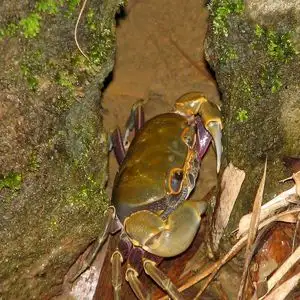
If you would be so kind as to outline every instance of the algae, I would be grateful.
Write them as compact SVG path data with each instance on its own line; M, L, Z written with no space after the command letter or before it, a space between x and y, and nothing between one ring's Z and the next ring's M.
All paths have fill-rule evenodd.
M6 175L2 176L2 179L0 175L0 192L1 190L1 189L6 188L13 190L19 190L21 187L22 179L22 175L18 173L12 172L11 172Z

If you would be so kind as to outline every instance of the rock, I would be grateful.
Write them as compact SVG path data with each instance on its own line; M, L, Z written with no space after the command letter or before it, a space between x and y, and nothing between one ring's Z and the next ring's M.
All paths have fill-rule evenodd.
M292 174L286 174L281 159L285 156L299 157L300 151L300 72L299 44L300 22L300 1L272 1L250 0L245 1L215 0L209 6L211 13L208 32L205 47L206 57L215 74L223 99L223 108L225 124L223 140L226 160L246 172L246 179L234 208L228 228L228 233L235 229L241 216L251 210L258 183L262 175L264 161L267 156L268 164L266 190L264 200L266 201L285 187L278 185L279 180Z
M60 292L63 279L70 266L101 231L103 224L103 213L109 203L104 188L107 177L107 137L103 129L100 102L100 89L104 80L113 68L115 49L115 15L122 3L118 0L89 1L78 27L78 41L91 60L86 60L79 52L74 41L74 28L80 9L78 0L58 1L27 1L5 0L0 9L0 62L1 66L0 83L0 232L0 299L47 299Z

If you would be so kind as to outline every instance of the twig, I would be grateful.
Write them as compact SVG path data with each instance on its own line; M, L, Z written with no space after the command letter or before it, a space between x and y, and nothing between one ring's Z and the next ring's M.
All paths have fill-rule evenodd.
M78 26L84 10L87 2L87 0L84 0L84 1L79 14L77 19L74 31L74 37L76 45L78 49L85 58L90 62L90 59L89 58L84 52L81 48L78 42L77 36Z
M297 238L297 234L299 229L300 221L300 214L299 214L297 219L296 226L295 228L293 237L292 250L293 252L295 249L295 247Z

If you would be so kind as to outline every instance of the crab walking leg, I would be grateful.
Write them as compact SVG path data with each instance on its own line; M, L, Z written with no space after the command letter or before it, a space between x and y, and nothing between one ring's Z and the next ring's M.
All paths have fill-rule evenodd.
M121 265L123 261L123 258L121 254L117 249L112 255L111 257L112 271L112 284L113 288L114 300L120 300L120 292L121 290L122 280Z
M176 287L172 282L169 277L164 274L160 269L156 267L156 263L148 259L145 259L143 264L146 274L150 276L162 289L166 291L169 296L174 300L182 300L184 299Z
M135 129L135 133L136 133L143 127L144 123L144 118L143 101L137 101L133 106L131 110L130 115L126 123L126 129L123 141L124 148L127 150L129 148L130 144L129 139L129 135L132 130Z
M139 300L150 300L151 298L150 294L146 291L140 280L138 278L138 272L132 268L128 268L125 275L125 278L129 283L132 289Z
M210 145L212 139L211 135L205 128L199 116L198 115L195 119L196 129L196 148L198 155L199 160L201 161L206 153Z
M105 241L106 241L111 230L111 226L114 221L115 217L115 209L113 206L109 206L106 212L107 217L106 224L106 225L103 232L98 238L94 245L94 247L90 252L87 258L85 259L81 268L71 280L71 282L73 282L83 273L88 269L94 260L97 254L103 245Z
M119 128L116 128L112 134L111 137L112 147L117 161L120 166L125 157L126 153L126 151L123 144L123 139Z
M135 117L135 132L138 132L143 126L145 122L144 113L144 111L142 105L140 105L136 108Z

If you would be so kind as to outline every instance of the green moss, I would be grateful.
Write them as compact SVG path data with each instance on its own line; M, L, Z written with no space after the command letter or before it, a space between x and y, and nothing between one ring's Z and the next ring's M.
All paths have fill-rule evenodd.
M80 3L82 1L78 0L67 0L66 2L67 8L68 6L68 11L69 13L73 13L75 9Z
M59 6L61 6L63 2L64 1L54 0L41 0L36 4L36 8L38 12L42 12L52 14L57 14L59 10Z
M290 32L280 33L282 32L276 32L272 30L266 29L257 24L255 27L254 31L256 39L253 43L253 49L261 51L267 54L268 62L262 67L260 83L261 87L266 89L272 93L276 93L280 90L283 85L280 73L283 64L287 64L289 62L294 58L297 53L291 39L292 33Z
M243 94L248 96L249 97L253 96L252 95L252 90L250 82L248 78L241 78L240 85L240 92L241 90Z
M0 176L0 190L4 188L8 188L14 190L19 190L21 187L22 179L22 175L18 173L12 172L11 172L1 178Z
M224 44L221 46L222 52L223 55L220 58L220 62L225 63L227 63L232 60L238 59L238 56L234 48L230 47L231 46L226 46L226 44Z
M40 162L39 162L37 154L34 152L32 152L29 158L28 163L29 170L33 172L38 171L38 170L40 167Z
M288 32L283 34L272 31L268 31L267 34L267 46L268 54L273 58L277 60L285 63L289 61L296 53L296 52L291 40L291 34Z
M25 65L21 65L21 72L22 74L25 78L28 84L30 90L35 91L37 90L38 86L38 80L37 76L33 74L30 68L31 67L29 67Z
M282 63L286 63L289 61L297 54L291 38L292 34L291 32L282 33L271 30L266 29L257 24L254 29L256 38L255 45L260 48L262 44L269 57L273 60Z
M95 43L93 43L89 54L90 58L95 65L100 65L104 62L103 61L107 59L107 55L111 52L115 44L115 38L113 33L112 32L111 28L102 28L101 33L96 37L95 38Z
M75 88L75 83L76 85L77 80L76 76L74 74L70 74L68 71L62 70L60 71L59 71L56 77L56 81L60 86L65 87L70 91L73 92Z
M57 14L61 12L71 15L79 4L81 0L70 0L66 1L60 0L41 0L36 3L35 7L26 17L21 19L17 22L8 24L2 28L0 28L0 41L4 38L14 36L18 34L22 35L28 39L36 37L39 33L41 29L42 23L45 15L53 15ZM67 7L67 9L64 8Z
M270 64L262 67L260 85L263 89L270 91L273 93L277 93L281 88L283 84L281 80L280 71L280 70L279 66Z
M255 30L255 34L257 38L261 38L262 37L264 33L264 29L260 26L257 24L256 23Z
M40 26L41 16L37 13L32 13L27 16L27 17L20 20L19 24L21 31L25 38L32 38L36 36L40 31Z
M88 56L92 62L94 64L98 66L102 64L106 60L109 53L111 52L115 45L115 35L112 29L113 25L111 22L107 23L103 20L99 20L98 15L93 9L89 9L87 15L87 27L92 41L90 49L88 51Z
M243 109L239 109L237 113L237 115L236 120L240 122L244 122L248 120L248 114L247 110Z
M41 62L43 55L42 51L37 50L35 51L30 51L25 55L21 64L21 73L22 75L26 80L28 84L29 89L33 91L37 90L39 86L39 74L45 67L41 65Z
M228 35L228 22L227 20L230 14L239 14L243 12L244 10L244 1L242 0L215 0L214 2L213 0L210 8L213 12L213 30L214 34L219 34L223 35L227 37Z
M96 31L97 27L97 25L95 21L95 14L94 10L90 8L88 11L87 16L87 21L89 28L90 31Z
M14 24L15 23L11 23L9 24L4 28L0 29L0 41L4 38L6 37L15 35L19 28L18 25Z

